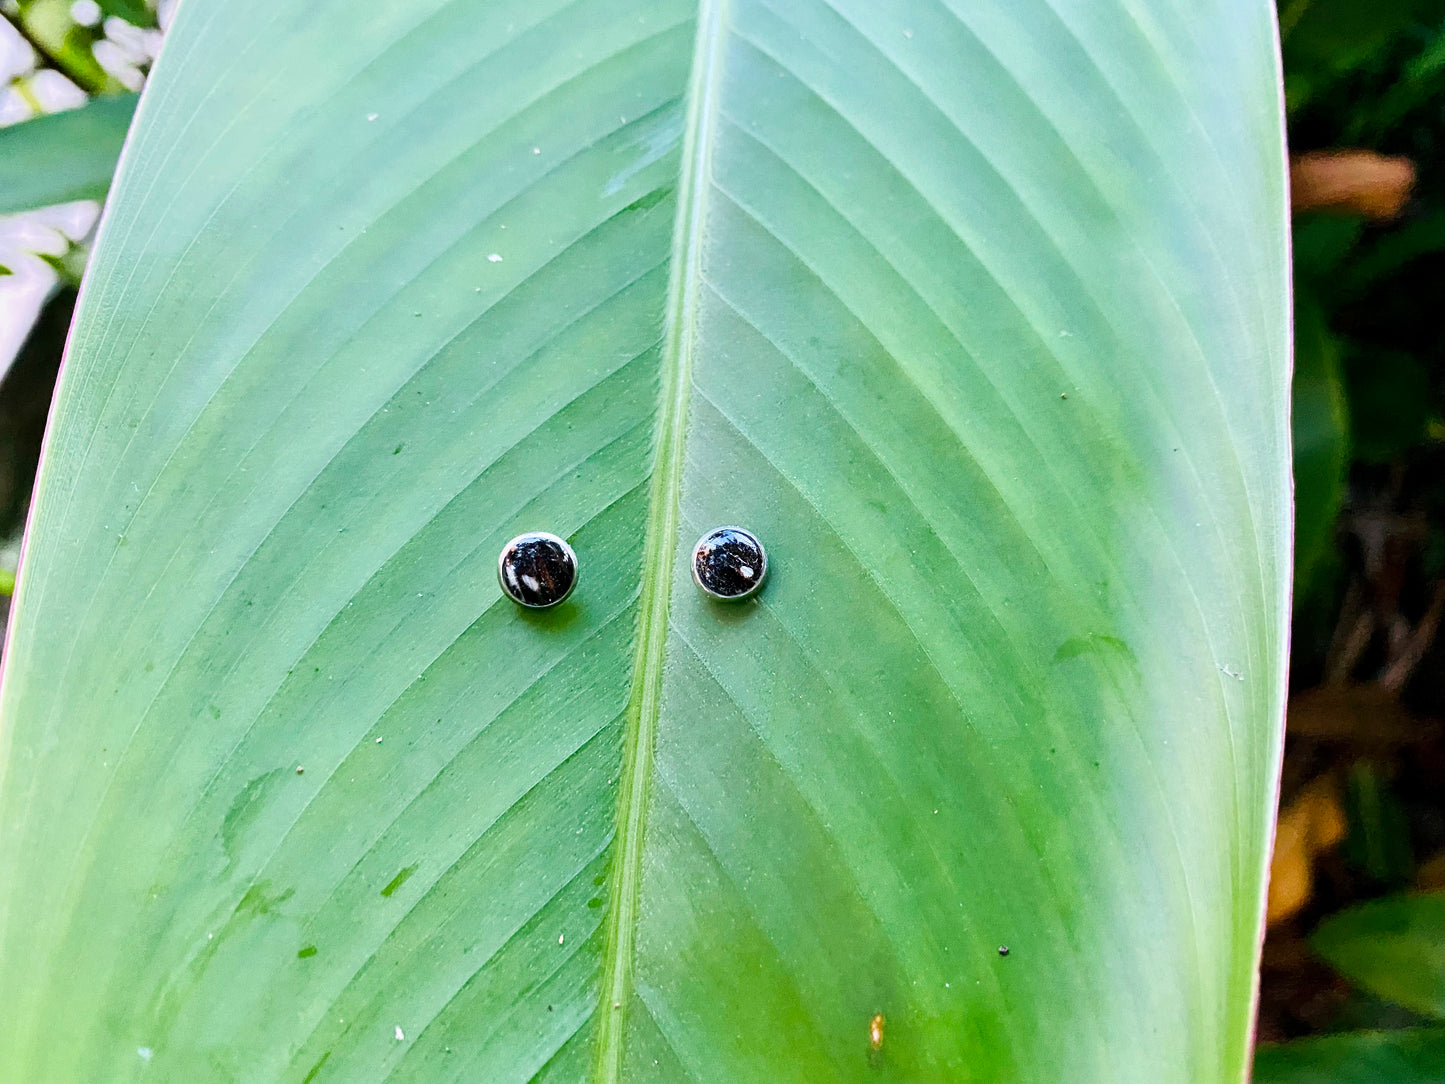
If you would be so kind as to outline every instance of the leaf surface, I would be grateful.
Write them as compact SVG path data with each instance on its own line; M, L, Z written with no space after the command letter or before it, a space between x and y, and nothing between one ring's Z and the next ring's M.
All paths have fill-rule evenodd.
M644 1082L1199 1082L1243 1079L1280 739L1289 566L1288 269L1275 35L1265 0L973 3L553 1L355 5L186 1L147 88L83 293L32 518L0 708L0 1080ZM495 555L512 534L540 528L568 537L580 557L579 588L555 611L518 612L496 587ZM769 583L744 606L707 603L688 580L693 540L722 523L746 524L769 547Z

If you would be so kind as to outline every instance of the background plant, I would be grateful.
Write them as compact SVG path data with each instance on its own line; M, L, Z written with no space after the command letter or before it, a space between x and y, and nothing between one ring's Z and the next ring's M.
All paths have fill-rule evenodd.
M1369 1058L1393 1057L1424 1081L1440 1049L1423 1019L1439 1011L1427 997L1399 989L1399 976L1430 975L1432 889L1445 884L1445 815L1442 811L1441 654L1435 633L1445 606L1445 491L1442 487L1439 295L1445 270L1445 185L1440 144L1445 84L1445 13L1438 4L1292 0L1282 6L1292 144L1296 152L1358 150L1369 155L1307 159L1297 171L1298 364L1295 425L1299 521L1293 700L1272 930L1266 953L1260 1034L1269 1041L1368 1027L1369 1033L1270 1051L1261 1063L1261 1079L1353 1080ZM44 405L83 252L84 222L47 250L55 289L0 395L0 409L14 413L10 523L17 526ZM37 46L42 71L62 71L86 93L116 93L135 78L106 70L103 25L124 38L117 22L82 26L71 9L31 3L9 13ZM1420 954L1379 973L1348 965L1350 939L1383 945L1382 916L1408 927ZM1341 911L1360 901L1408 890L1426 890L1393 911ZM108 19L146 28L155 20L145 7L106 6ZM40 77L26 72L12 86L32 89ZM28 172L57 176L60 168L35 166Z
M1290 711L1283 798L1263 974L1260 1031L1263 1040L1297 1040L1260 1054L1260 1081L1445 1080L1445 1032L1440 1031L1440 962L1445 952L1438 891L1445 886L1445 658L1438 632L1445 596L1445 428L1441 428L1445 326L1437 303L1445 276L1445 5L1427 0L1366 4L1335 0L1281 4L1291 144L1295 159L1297 569Z

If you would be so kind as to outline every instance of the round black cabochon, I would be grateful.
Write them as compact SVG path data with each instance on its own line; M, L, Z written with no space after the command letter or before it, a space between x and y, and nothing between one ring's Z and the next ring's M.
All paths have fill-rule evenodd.
M693 552L692 567L694 580L706 593L720 599L735 600L749 597L759 589L766 573L767 559L761 543L751 532L739 527L721 527L708 532L697 544Z
M557 536L542 532L533 532L513 538L503 549L499 561L499 582L504 592L518 604L531 608L546 608L562 602L571 592L576 583L577 565L575 554L567 543Z

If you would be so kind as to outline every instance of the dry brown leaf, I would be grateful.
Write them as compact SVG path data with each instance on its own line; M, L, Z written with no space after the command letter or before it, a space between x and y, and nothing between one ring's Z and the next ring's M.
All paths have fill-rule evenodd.
M1383 220L1396 217L1409 200L1416 177L1415 163L1403 157L1390 157L1363 150L1311 152L1291 157L1291 198L1294 213L1317 210L1360 214L1370 219Z
M1287 718L1289 736L1320 741L1341 742L1370 747L1387 747L1427 742L1436 739L1439 727L1437 720L1416 717L1402 705L1394 692L1377 684L1325 685L1290 697Z
M1417 871L1416 886L1423 891L1433 891L1445 889L1445 851L1440 851L1420 865Z
M1345 837L1347 824L1333 777L1324 776L1307 786L1280 815L1271 867L1267 909L1267 924L1272 925L1295 914L1309 902L1313 888L1314 865L1317 856L1339 844Z

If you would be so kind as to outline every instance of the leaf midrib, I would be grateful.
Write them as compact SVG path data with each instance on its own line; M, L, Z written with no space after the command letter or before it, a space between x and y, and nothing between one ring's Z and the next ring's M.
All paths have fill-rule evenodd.
M672 242L657 447L643 556L640 612L631 692L627 708L615 842L617 858L607 915L602 990L593 1077L596 1084L616 1084L621 1079L626 1013L632 993L644 834L658 718L660 712L674 562L678 544L680 502L698 301L702 274L703 233L722 64L722 49L728 0L701 0L689 88L677 213Z

